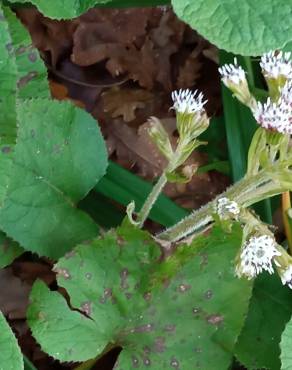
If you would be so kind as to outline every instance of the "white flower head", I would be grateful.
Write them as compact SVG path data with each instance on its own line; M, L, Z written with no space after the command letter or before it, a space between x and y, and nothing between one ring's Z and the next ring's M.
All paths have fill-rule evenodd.
M258 123L264 128L267 129L277 131L283 134L292 134L292 109L289 103L281 96L277 102L272 102L270 98L267 99L266 103L262 104L260 101L253 109L253 114Z
M234 58L234 64L226 64L219 68L218 70L221 76L223 82L227 87L231 88L235 85L239 85L243 83L246 83L246 79L245 72L242 67L237 64L237 60L238 59Z
M292 265L290 264L284 271L280 273L280 277L283 285L287 285L291 290L292 288Z
M237 60L238 59L234 58L234 63L224 65L218 69L221 76L222 81L225 85L225 86L231 90L236 98L241 102L249 107L251 107L254 103L254 98L249 90L248 83L246 78L246 74L243 68L237 64Z
M240 212L240 209L238 205L235 201L232 201L226 197L223 197L218 199L215 212L216 212L221 220L226 220L232 218L236 220Z
M287 79L292 78L292 63L290 58L292 53L288 52L281 52L271 51L264 54L261 58L260 66L261 66L263 73L266 78L271 78L276 79L282 76Z
M184 90L180 89L180 90L172 92L172 96L173 104L172 108L176 110L177 112L182 113L190 114L199 113L203 113L204 111L204 106L208 100L204 100L204 97L202 93L198 94L198 90L192 91L188 89Z
M276 248L276 244L274 238L268 235L261 235L252 237L245 242L242 247L239 256L239 260L236 267L235 272L238 277L242 277L243 276L250 280L255 277L263 271L268 271L271 275L274 271L272 264L273 258L281 255L280 251Z

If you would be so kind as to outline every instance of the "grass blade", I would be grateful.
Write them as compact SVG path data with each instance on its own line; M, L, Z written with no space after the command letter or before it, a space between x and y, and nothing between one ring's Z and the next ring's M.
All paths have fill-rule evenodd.
M115 163L111 162L110 161L107 173L100 181L95 188L96 191L111 199L116 201L125 206L129 204L133 199L136 205L136 209L140 209L146 198L152 188L152 184L147 182L146 181L131 173ZM161 194L150 213L149 218L167 227L172 225L180 220L188 214L188 211L177 205L163 194Z

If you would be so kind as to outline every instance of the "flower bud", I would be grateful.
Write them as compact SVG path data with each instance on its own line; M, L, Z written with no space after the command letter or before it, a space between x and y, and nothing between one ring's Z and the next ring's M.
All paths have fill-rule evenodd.
M254 99L249 90L249 89L246 77L245 72L241 66L238 66L236 57L234 59L234 64L226 64L218 69L221 76L222 81L225 85L228 88L232 91L234 95L239 101L248 106L251 107L254 105Z
M165 157L170 160L173 154L172 146L171 145L168 134L161 123L160 120L155 117L151 117L149 120L149 127L148 132L150 136L157 146L158 148Z

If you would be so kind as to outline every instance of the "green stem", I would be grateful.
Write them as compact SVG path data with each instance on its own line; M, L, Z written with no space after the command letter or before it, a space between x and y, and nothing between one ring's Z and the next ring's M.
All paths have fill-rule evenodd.
M253 68L252 64L251 57L243 57L244 61L246 65L247 71L247 78L249 83L252 87L255 86L255 82Z
M165 172L163 172L157 183L153 187L151 192L147 198L138 215L137 220L139 224L139 227L142 228L152 208L152 207L160 194L167 182L167 178L165 174Z
M292 255L292 237L291 226L290 226L288 217L287 213L290 208L291 210L291 205L290 192L284 192L282 195L282 211L284 227L285 232L288 243L289 250L291 255Z

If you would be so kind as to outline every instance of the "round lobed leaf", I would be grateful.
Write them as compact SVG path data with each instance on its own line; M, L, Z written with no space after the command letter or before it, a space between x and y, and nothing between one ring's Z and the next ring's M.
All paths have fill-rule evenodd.
M20 100L17 106L17 114L19 125L17 142L14 153L7 193L0 212L0 225L3 231L10 237L21 244L25 249L54 258L58 258L77 244L96 236L98 232L97 226L89 216L76 207L78 201L82 199L97 183L104 174L107 164L107 157L105 145L101 134L96 122L89 114L67 102L59 102L46 99Z
M251 283L245 280L239 280L234 277L233 260L240 244L241 235L238 229L235 235L224 235L221 230L215 230L211 236L198 239L190 246L178 249L174 256L163 262L159 262L160 250L147 233L125 225L116 231L111 232L87 245L80 245L59 261L55 267L59 285L65 288L70 298L70 304L82 314L70 310L65 301L58 293L52 293L40 282L34 286L31 297L32 303L28 311L28 320L34 336L49 354L62 361L83 361L86 357L79 348L85 348L84 335L87 329L90 338L95 338L91 331L96 330L95 345L91 343L86 353L87 358L92 358L102 353L105 349L120 345L123 349L114 368L121 370L136 369L201 369L228 368L232 360L232 352L244 320L251 292ZM73 322L72 331L68 330L68 321ZM58 302L55 303L54 295L58 295Z

